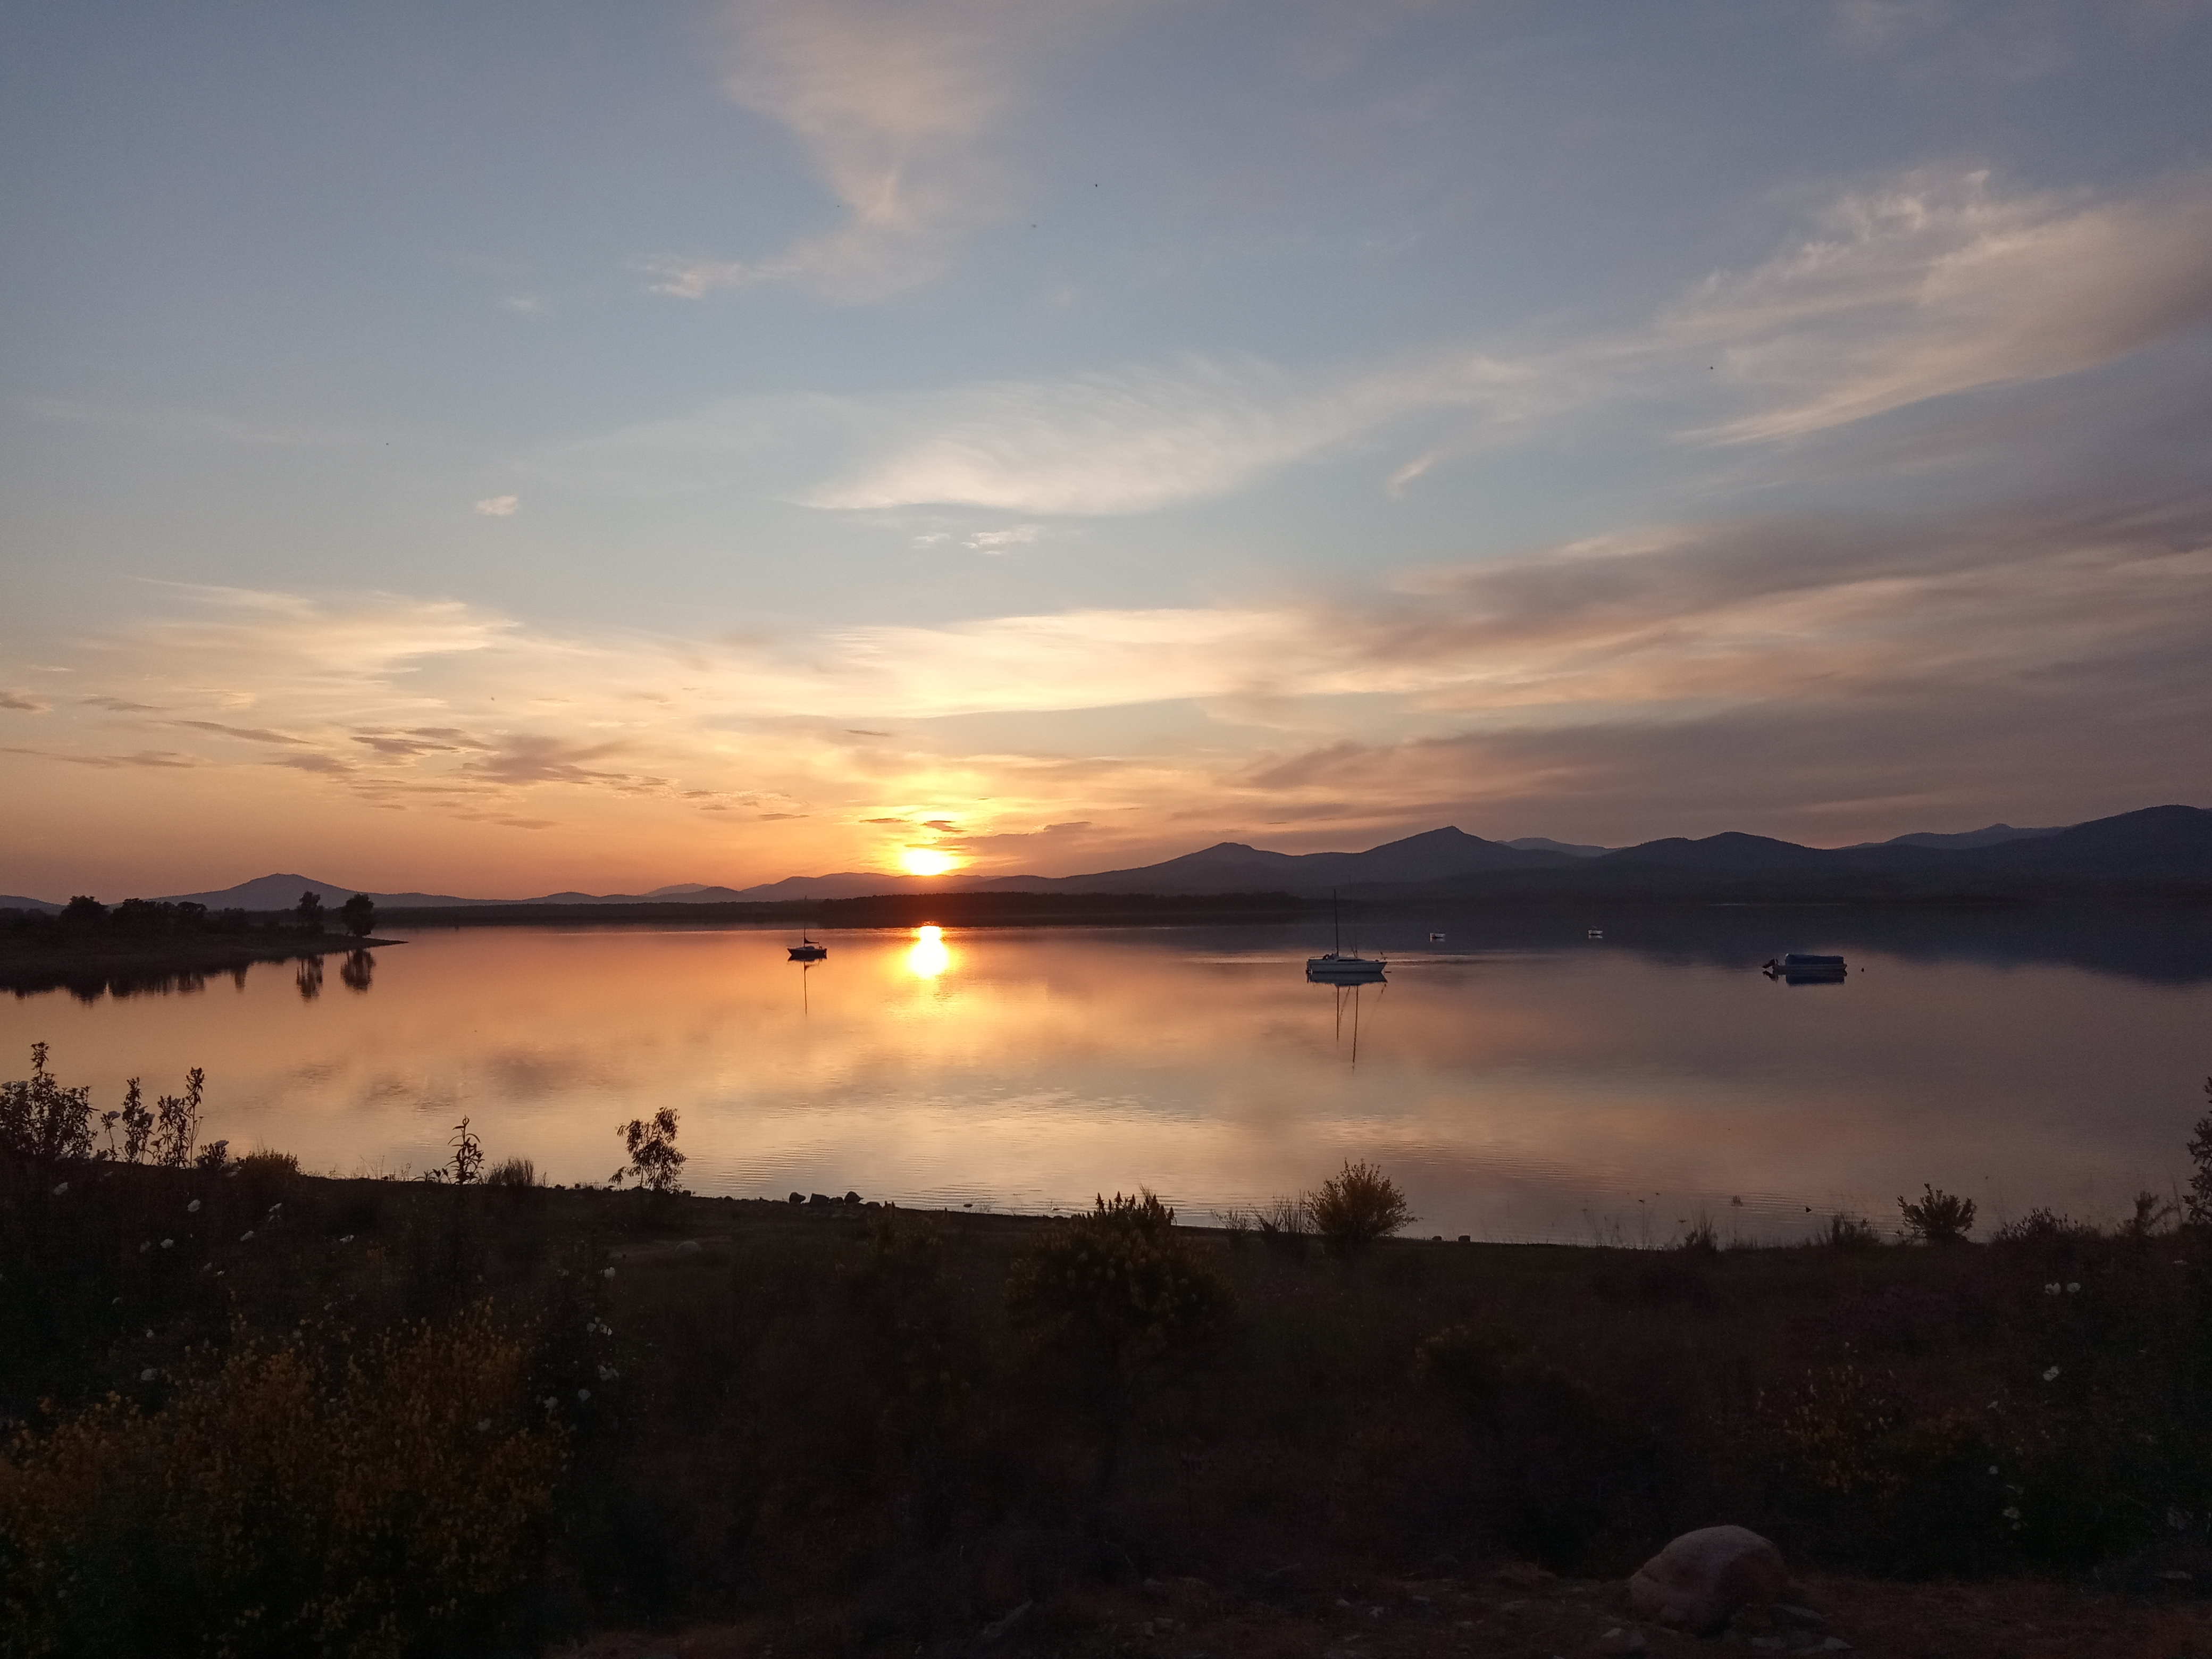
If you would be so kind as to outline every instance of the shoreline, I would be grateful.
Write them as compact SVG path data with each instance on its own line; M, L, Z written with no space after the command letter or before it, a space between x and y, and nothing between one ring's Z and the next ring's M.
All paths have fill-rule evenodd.
M374 936L333 940L331 936L214 935L45 941L0 934L0 988L21 995L66 988L83 994L95 987L121 996L149 990L175 988L174 981L242 972L256 963L313 960L404 944L404 940Z

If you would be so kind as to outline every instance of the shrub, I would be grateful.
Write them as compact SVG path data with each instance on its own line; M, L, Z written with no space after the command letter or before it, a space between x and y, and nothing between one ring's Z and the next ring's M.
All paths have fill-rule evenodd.
M149 1148L155 1163L164 1167L182 1168L194 1164L205 1075L201 1068L194 1067L187 1074L187 1089L182 1097L163 1096L157 1100Z
M1915 1204L1899 1197L1898 1200L1907 1237L1925 1243L1939 1245L1963 1243L1974 1224L1976 1205L1973 1200L1949 1194L1923 1183L1923 1200Z
M2176 1206L2148 1189L2138 1191L2133 1202L2133 1214L2121 1224L2121 1236L2132 1240L2144 1241L2160 1234L2180 1213Z
M1368 1164L1346 1162L1341 1172L1324 1182L1320 1189L1307 1199L1306 1208L1328 1252L1340 1257L1351 1257L1378 1240L1398 1231L1416 1219L1401 1189L1377 1168Z
M2186 1220L2194 1224L2212 1224L2212 1109L2197 1122L2187 1146L2193 1167L2185 1205ZM2212 1103L2212 1077L2207 1077L2203 1088L2209 1103Z
M249 1176L296 1176L299 1172L299 1162L296 1155L276 1150L260 1149L245 1155L237 1161L240 1172Z
M0 1462L0 1598L15 1653L400 1656L462 1631L488 1602L531 1576L533 1535L549 1510L564 1440L523 1397L524 1354L479 1309L446 1326L392 1332L342 1362L321 1359L306 1345L242 1350L210 1376L183 1382L163 1407L149 1413L116 1396L44 1434L21 1431Z
M90 1158L94 1138L88 1088L61 1086L46 1069L48 1045L42 1042L32 1044L33 1072L29 1079L0 1083L0 1151L16 1158L46 1163Z
M532 1159L526 1157L511 1157L491 1167L483 1176L483 1183L487 1186L514 1188L533 1188L543 1184Z
M1878 1230L1865 1218L1846 1212L1838 1212L1829 1217L1825 1231L1814 1236L1814 1243L1844 1251L1869 1251L1880 1249L1883 1242Z
M1310 1195L1303 1194L1288 1197L1279 1196L1253 1212L1254 1221L1264 1245L1273 1254L1293 1261L1304 1259L1314 1235L1310 1213Z
M2018 1218L1998 1226L1991 1235L1993 1243L2010 1244L2092 1239L2098 1236L2098 1229L2092 1224L2075 1221L2045 1206L2036 1206Z
M1011 1314L1050 1339L1127 1363L1188 1344L1217 1328L1234 1306L1234 1295L1224 1278L1173 1226L1175 1212L1146 1189L1135 1197L1097 1198L1095 1210L1054 1227L1016 1260L1009 1277L1006 1302Z
M1674 1248L1689 1254L1706 1255L1717 1255L1719 1249L1719 1237L1716 1225L1708 1215L1700 1214L1693 1224L1686 1227Z

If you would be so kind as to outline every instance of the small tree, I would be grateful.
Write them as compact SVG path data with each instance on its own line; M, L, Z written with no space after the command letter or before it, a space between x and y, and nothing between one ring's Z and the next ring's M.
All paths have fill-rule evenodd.
M344 926L356 938L366 938L374 927L375 907L374 902L366 894L356 893L340 907L340 914Z
M319 934L325 931L325 911L320 896L312 889L303 892L295 908L295 914L301 931L312 934Z
M2185 1204L2186 1220L2192 1224L2212 1224L2212 1109L2195 1125L2195 1132L2187 1146L2194 1168ZM2212 1106L2212 1077L2206 1078L2204 1087L2209 1106Z
M1976 1206L1973 1200L1953 1195L1924 1183L1923 1201L1910 1203L1900 1196L1898 1200L1907 1236L1927 1244L1942 1245L1963 1243L1975 1224Z
M676 1109L663 1107L649 1120L635 1120L618 1127L617 1133L623 1140L630 1162L613 1175L611 1184L619 1187L625 1179L634 1180L641 1189L664 1194L678 1193L678 1173L688 1157L674 1146L679 1123Z
M1306 1206L1328 1253L1346 1259L1417 1220L1402 1190L1376 1166L1347 1161L1340 1173L1324 1182L1321 1188L1308 1198Z

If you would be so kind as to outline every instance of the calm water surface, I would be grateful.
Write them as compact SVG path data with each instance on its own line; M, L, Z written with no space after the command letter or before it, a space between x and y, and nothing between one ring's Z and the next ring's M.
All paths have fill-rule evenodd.
M467 1114L492 1158L526 1153L556 1182L604 1181L620 1162L617 1121L675 1105L694 1190L750 1195L822 1190L944 1206L1044 1211L1149 1185L1197 1221L1212 1211L1312 1185L1348 1157L1378 1160L1411 1190L1425 1234L1662 1243L1702 1214L1728 1234L1785 1238L1840 1209L1893 1221L1896 1197L1929 1182L1977 1197L1987 1222L2039 1205L2109 1219L2142 1187L2169 1190L2212 1063L2212 926L2191 918L1856 918L1750 912L1614 921L1592 942L1578 916L1372 925L1360 943L1393 956L1389 984L1345 992L1303 981L1302 958L1328 944L1326 926L828 933L830 959L807 970L785 961L785 935L753 931L491 928L418 933L345 972L337 953L319 981L275 963L188 992L82 1000L55 992L0 1001L0 1075L21 1075L31 1041L52 1042L55 1070L112 1107L127 1075L172 1091L191 1064L208 1070L210 1132L341 1173L417 1171L442 1161L451 1125ZM1755 964L1782 949L1844 951L1856 969L1842 986L1783 988Z

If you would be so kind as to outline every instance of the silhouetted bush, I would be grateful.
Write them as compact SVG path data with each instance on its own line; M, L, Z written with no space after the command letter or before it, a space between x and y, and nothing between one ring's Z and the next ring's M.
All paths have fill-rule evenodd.
M33 1070L30 1079L0 1083L0 1152L18 1158L45 1164L88 1158L92 1155L94 1139L89 1088L61 1086L47 1070L48 1045L40 1041L32 1046Z
M2185 1201L2185 1218L2193 1224L2212 1225L2212 1110L2209 1110L2197 1123L2186 1147L2192 1164L2188 1194ZM2206 1078L2203 1089L2209 1103L2212 1103L2212 1077Z
M1306 1257L1314 1235L1307 1194L1291 1196L1279 1196L1254 1212L1254 1220L1260 1237L1270 1253L1287 1260L1302 1261Z
M1816 1244L1846 1252L1863 1252L1881 1249L1884 1242L1877 1229L1865 1218L1846 1212L1838 1212L1829 1217L1826 1227L1814 1237Z
M1974 1224L1976 1205L1972 1199L1955 1196L1923 1184L1923 1199L1915 1204L1899 1197L1898 1201L1907 1237L1933 1246L1963 1243Z
M1364 1163L1346 1162L1340 1174L1325 1181L1305 1201L1309 1214L1328 1251L1340 1257L1350 1257L1417 1220L1402 1191L1380 1169Z
M516 1156L509 1158L493 1166L483 1174L483 1182L486 1186L507 1188L534 1188L543 1184L532 1160L526 1157Z
M1016 1318L1054 1340L1094 1350L1124 1363L1182 1345L1216 1328L1234 1307L1234 1295L1222 1274L1173 1225L1175 1212L1147 1190L1134 1197L1097 1198L1095 1210L1055 1225L1017 1259L1008 1279L1007 1305Z

